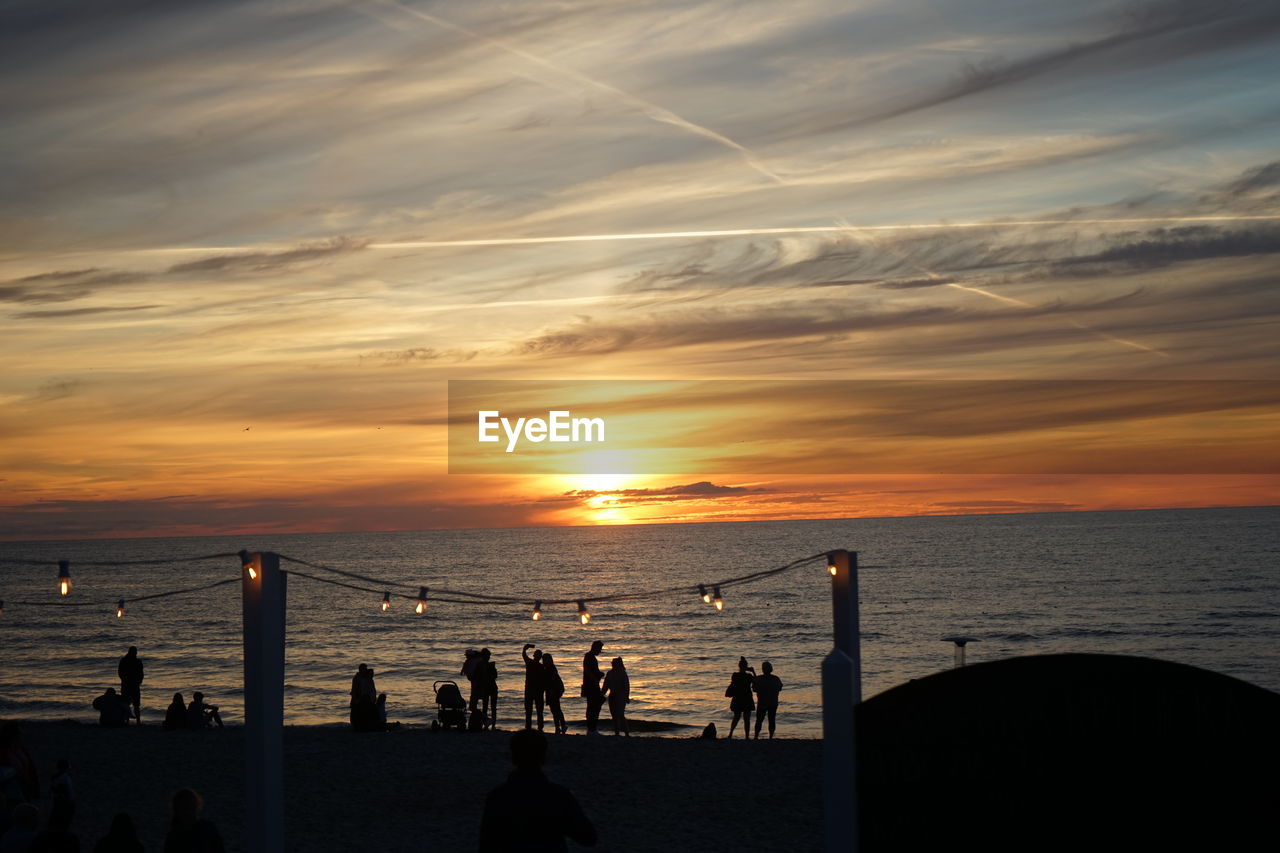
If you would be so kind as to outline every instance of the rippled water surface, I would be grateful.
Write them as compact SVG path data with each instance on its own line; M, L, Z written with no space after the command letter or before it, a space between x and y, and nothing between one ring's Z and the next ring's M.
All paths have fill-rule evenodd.
M138 645L147 668L143 714L156 721L172 692L202 689L232 723L241 719L240 586L133 604L121 620L114 617L115 600L238 577L238 560L110 568L82 565L95 560L167 559L238 550L267 550L406 583L548 600L716 581L843 546L861 555L864 693L868 695L952 665L952 648L939 638L960 633L981 640L969 647L970 662L1043 652L1084 651L1151 656L1194 664L1280 691L1280 508L1253 508L679 525L94 541L0 545L0 716L95 719L88 703L115 680L115 664L128 645ZM288 592L286 719L293 723L330 723L345 720L351 674L360 661L374 667L393 719L425 724L436 714L430 684L457 676L464 648L487 646L494 651L500 679L499 725L515 722L523 676L519 647L529 641L555 654L568 687L566 710L572 720L584 712L576 695L582 654L594 638L605 641L605 657L624 656L632 679L631 717L697 726L728 723L724 687L740 653L756 665L768 658L784 683L778 734L820 735L818 663L831 646L829 580L821 562L755 584L725 590L726 609L719 614L692 595L595 606L590 626L578 625L572 605L549 606L538 624L522 606L433 604L422 618L401 598L389 613L379 612L380 596L291 577ZM101 602L100 607L29 606L21 602L55 601L56 561L70 558L76 587L68 601ZM41 566L20 565L24 559L48 560Z

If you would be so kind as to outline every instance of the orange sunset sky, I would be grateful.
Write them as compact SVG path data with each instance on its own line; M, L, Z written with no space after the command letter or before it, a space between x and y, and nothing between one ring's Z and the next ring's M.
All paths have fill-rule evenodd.
M0 37L6 189L0 201L0 538L11 540L249 532L410 529L1280 504L1276 469L1216 474L731 474L709 470L599 475L448 475L446 381L461 379L994 379L1273 380L1280 351L1280 116L1275 105L1280 17L1274 3L733 2L365 2L15 5ZM1245 423L1275 444L1271 411L1202 411L1206 430ZM1165 428L1139 410L1113 422L1133 435Z

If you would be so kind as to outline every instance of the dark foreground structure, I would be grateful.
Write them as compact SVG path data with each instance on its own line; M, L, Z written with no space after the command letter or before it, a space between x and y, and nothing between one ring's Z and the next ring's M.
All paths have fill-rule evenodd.
M893 850L1273 850L1280 833L1280 695L1239 680L1182 664L1125 656L1066 654L1015 658L952 670L899 686L864 702L857 710L862 853Z

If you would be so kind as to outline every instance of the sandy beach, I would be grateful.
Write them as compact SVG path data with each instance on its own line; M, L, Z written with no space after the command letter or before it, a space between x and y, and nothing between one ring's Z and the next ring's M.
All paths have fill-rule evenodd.
M818 850L821 842L821 741L796 739L712 741L661 737L593 738L573 734L552 738L547 776L573 790L600 832L600 851ZM485 793L506 777L508 733L433 732L418 728L359 735L338 727L289 726L285 732L286 849L300 851L369 851L475 850ZM112 731L74 722L24 724L24 740L38 766L44 791L57 759L70 759L77 799L74 827L86 851L106 829L114 812L131 812L147 850L161 850L166 827L168 796L179 787L192 786L205 797L205 816L218 825L230 850L243 850L243 731L238 726L204 732L165 732L157 724Z

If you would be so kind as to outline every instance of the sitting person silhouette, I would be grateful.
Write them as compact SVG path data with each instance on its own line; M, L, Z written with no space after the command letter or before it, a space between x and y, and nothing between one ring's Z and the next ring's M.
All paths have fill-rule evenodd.
M132 715L129 705L125 699L116 692L114 688L109 687L103 694L95 699L92 704L93 708L99 711L99 725L103 727L125 727Z
M548 780L542 770L547 751L547 738L535 729L522 729L512 735L510 743L511 758L514 768L506 781L492 790L486 798L481 824L479 850L483 853L506 853L512 851L566 851L565 837L585 846L595 846L598 834L569 790Z
M188 727L194 730L201 730L215 725L220 728L224 727L218 711L218 706L205 703L203 693L198 691L193 694L193 699L187 709L187 717Z
M186 706L182 693L176 692L173 696L172 701L166 710L166 714L163 723L163 730L180 730L188 728Z

